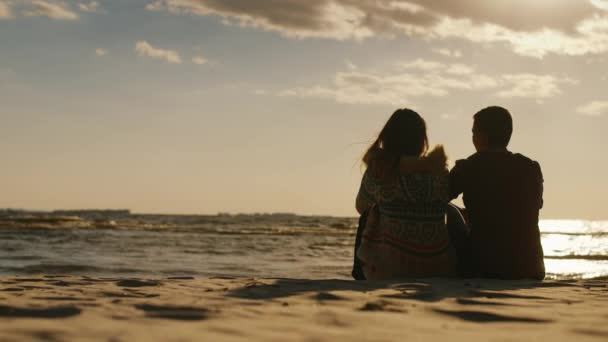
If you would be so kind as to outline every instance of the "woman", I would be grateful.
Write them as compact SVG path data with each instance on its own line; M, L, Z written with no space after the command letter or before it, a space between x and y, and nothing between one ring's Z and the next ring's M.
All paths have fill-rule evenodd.
M357 251L365 278L369 280L394 279L408 277L452 276L456 274L456 258L451 246L445 219L449 196L448 171L446 165L447 159L441 145L428 153L428 141L425 122L418 113L408 109L400 109L393 114L380 133L377 139L369 148L363 157L363 161L367 168L363 178L357 199L356 207L360 214L368 213L367 221L361 237L361 244Z

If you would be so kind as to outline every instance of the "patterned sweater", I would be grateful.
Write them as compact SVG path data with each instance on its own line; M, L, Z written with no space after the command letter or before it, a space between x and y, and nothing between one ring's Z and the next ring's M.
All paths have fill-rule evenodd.
M454 273L455 257L452 252L445 220L446 210L449 199L449 181L447 169L440 168L431 172L415 172L407 174L407 170L390 179L377 179L368 172L364 174L358 196L358 202L367 204L371 210L362 238L362 243L357 253L364 264L363 268L367 279L391 279L414 276L446 276Z

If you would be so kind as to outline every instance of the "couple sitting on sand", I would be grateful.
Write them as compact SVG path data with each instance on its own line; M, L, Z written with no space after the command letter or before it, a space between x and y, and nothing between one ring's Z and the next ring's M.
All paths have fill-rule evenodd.
M356 242L353 275L355 279L383 280L416 277L466 276L505 279L543 279L545 275L543 256L538 225L539 211L542 207L543 178L539 164L520 154L514 154L507 149L513 129L512 117L506 109L499 107L488 107L475 114L473 126L473 143L477 152L468 158L457 162L450 172L447 167L447 157L441 145L429 152L425 120L417 113L408 109L397 110L388 121L363 158L366 169L356 201L356 207L361 216ZM448 202L463 194L466 215Z

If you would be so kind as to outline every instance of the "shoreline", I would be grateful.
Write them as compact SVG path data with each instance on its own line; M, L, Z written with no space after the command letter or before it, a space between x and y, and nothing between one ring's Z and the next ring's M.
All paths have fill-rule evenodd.
M316 280L276 278L196 278L192 277L150 278L102 278L78 276L36 275L36 276L0 276L0 341L68 341L85 340L122 341L145 340L182 341L208 340L213 341L331 341L350 340L388 341L400 338L431 340L469 341L473 338L487 340L535 340L547 338L556 341L586 340L603 341L608 337L608 278L536 281L504 281L480 279L416 279L386 282L363 282L333 279Z

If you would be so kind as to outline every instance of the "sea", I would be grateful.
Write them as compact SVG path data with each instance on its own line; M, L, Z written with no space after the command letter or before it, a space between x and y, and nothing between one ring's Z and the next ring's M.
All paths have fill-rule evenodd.
M103 277L265 277L323 279L349 279L351 270L357 217L300 216L291 214L146 215L131 213L125 210L91 210L41 213L6 211L0 213L0 275L64 274ZM608 221L562 220L542 220L540 224L547 276L551 279L592 278L608 276Z

